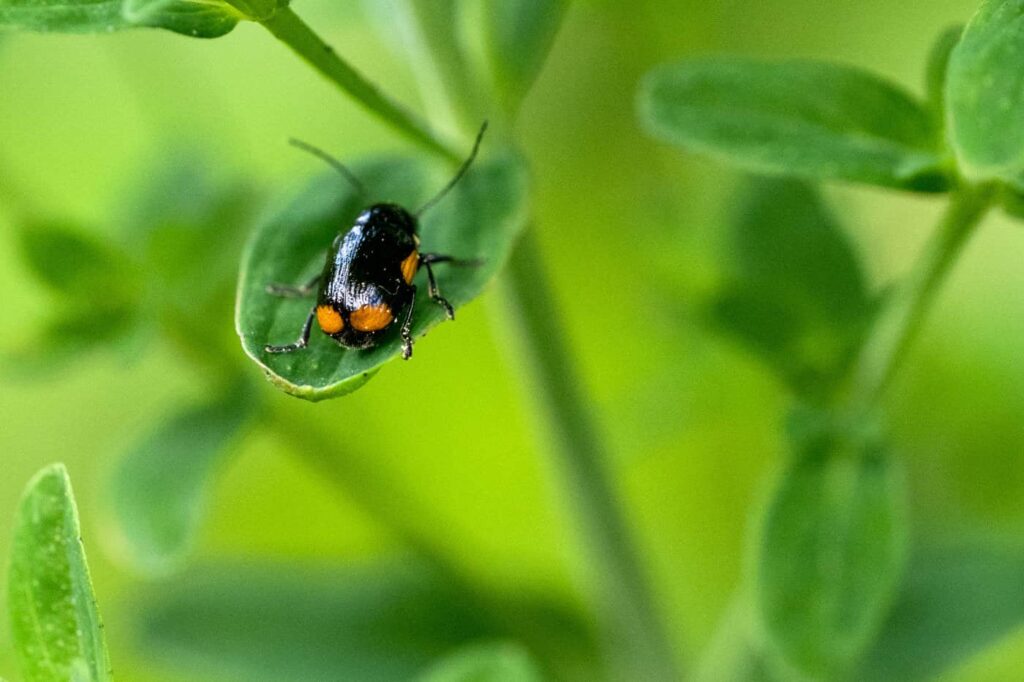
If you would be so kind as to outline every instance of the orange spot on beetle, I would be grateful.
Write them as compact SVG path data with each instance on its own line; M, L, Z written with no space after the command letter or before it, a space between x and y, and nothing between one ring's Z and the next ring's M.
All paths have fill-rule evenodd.
M316 312L317 320L320 327L326 334L335 334L343 330L345 325L342 317L340 313L332 307L327 305L322 305L317 307Z
M404 279L407 284L411 284L414 277L417 271L419 263L419 256L418 251L414 249L407 258L404 259L401 264L401 271Z
M381 330L388 326L394 319L391 309L388 305L384 304L373 306L368 305L351 312L349 317L352 327L358 331L367 332L372 332Z

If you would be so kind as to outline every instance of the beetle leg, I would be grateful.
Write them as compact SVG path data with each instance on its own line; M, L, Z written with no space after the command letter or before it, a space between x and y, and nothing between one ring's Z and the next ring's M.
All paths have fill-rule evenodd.
M313 320L316 314L316 306L314 306L307 317L303 326L299 337L294 343L280 346L270 345L265 345L264 350L265 352L274 354L289 353L306 347L308 343L310 335Z
M482 265L486 260L481 258L471 259L458 259L451 256L432 253L425 253L420 255L420 264L423 265L443 263L448 263L454 266L463 266L474 267Z
M403 359L407 360L411 357L413 350L413 344L411 330L412 317L414 308L416 287L414 285L409 300L408 309L400 331L402 342L402 351Z
M304 285L296 286L272 283L266 286L267 293L277 296L291 298L305 297L313 293L320 281L320 275L318 274Z
M454 311L451 305L440 293L437 286L435 277L432 269L431 264L439 261L424 258L420 261L426 268L428 279L428 296L443 307L449 320L454 318ZM440 258L451 260L450 257L442 256Z
M448 319L454 319L454 311L452 306L439 292L431 265L441 263L447 263L457 266L478 266L485 262L481 259L463 260L450 256L432 253L425 253L420 255L419 264L426 268L428 277L428 294L430 298L440 304L445 310Z

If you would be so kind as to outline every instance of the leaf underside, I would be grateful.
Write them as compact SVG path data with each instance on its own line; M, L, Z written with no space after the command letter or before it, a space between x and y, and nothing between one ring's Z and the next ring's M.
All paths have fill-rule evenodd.
M920 191L941 191L949 186L937 122L927 109L898 88L862 70L828 63L808 61L765 62L734 58L690 60L656 68L644 80L639 93L640 118L654 136L695 152L704 153L752 172L795 175L814 179L831 178Z

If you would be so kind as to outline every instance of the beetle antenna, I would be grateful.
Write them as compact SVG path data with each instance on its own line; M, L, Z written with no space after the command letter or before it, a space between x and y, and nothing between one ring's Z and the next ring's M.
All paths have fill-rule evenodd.
M308 143L294 138L289 138L288 143L293 146L309 153L326 162L341 174L352 186L363 200L367 195L366 190L362 184L349 169L338 160L324 151Z
M476 137L471 153L461 166L455 175L443 189L414 213L417 218L437 203L455 186L464 175L475 158L479 149L483 137L489 123L485 120L482 125Z

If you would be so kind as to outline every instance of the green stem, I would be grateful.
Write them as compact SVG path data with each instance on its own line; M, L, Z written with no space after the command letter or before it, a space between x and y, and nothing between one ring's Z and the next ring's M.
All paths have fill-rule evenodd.
M455 161L461 160L460 154L440 139L420 120L377 88L345 61L289 8L282 8L261 22L264 27L323 75L375 114L412 140L430 151Z
M941 284L975 228L992 204L996 189L990 185L964 185L952 195L950 206L914 268L892 296L873 328L854 369L850 403L857 409L871 409L877 402L902 362L938 292Z
M572 359L572 351L559 326L559 315L532 229L528 229L520 241L503 282L508 314L502 318L503 330L509 331L529 370L525 374L529 392L552 437L554 464L563 485L562 492L576 517L591 556L587 558L594 574L599 623L611 652L616 655L616 679L678 680L680 676L667 634L657 612L656 602L636 552L635 542L623 514L608 468L610 458L588 409Z

